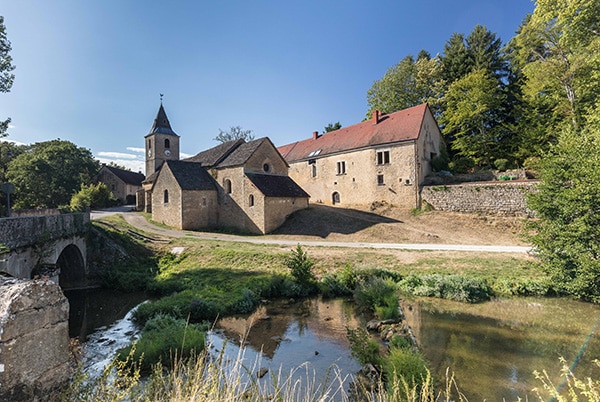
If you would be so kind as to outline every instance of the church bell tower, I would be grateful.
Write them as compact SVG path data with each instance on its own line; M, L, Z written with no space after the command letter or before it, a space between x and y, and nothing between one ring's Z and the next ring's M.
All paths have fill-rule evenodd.
M157 171L165 160L180 160L180 151L179 136L172 129L162 103L162 94L161 96L161 104L150 132L145 137L146 167L145 175L147 177Z

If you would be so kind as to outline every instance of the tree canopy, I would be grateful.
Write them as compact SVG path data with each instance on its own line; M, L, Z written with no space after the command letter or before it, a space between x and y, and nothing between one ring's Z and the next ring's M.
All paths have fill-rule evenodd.
M233 126L227 131L219 129L219 134L213 139L222 143L235 140L242 139L246 141L251 141L255 139L253 133L252 135L252 130L244 130L239 126Z
M53 208L69 204L72 196L79 191L82 185L89 183L99 170L100 165L88 149L78 147L71 142L57 139L33 144L9 163L7 173L7 179L15 185L14 208Z
M9 53L12 50L10 41L7 39L3 16L0 16L0 92L6 93L11 90L14 79L14 74L10 73L16 68L12 64L12 58ZM0 122L0 138L7 136L7 132L8 126L12 119L8 118L9 119Z
M325 133L335 131L341 128L342 126L340 122L339 121L335 123L330 123L326 126L324 127L324 131Z

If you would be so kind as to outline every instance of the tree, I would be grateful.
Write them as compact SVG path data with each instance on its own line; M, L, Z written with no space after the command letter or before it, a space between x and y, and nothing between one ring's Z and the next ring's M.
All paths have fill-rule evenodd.
M534 12L524 23L515 39L513 45L524 76L523 92L527 102L534 107L546 111L546 119L552 123L557 122L577 128L583 123L583 116L596 107L597 95L600 90L600 3L596 0L572 0L557 2L549 0L538 0ZM549 129L557 127L545 126Z
M242 139L245 141L251 141L255 139L253 133L252 135L252 130L244 130L239 126L232 126L228 131L224 131L219 128L219 134L213 139L222 143L223 143L235 140Z
M421 51L416 62L411 55L407 56L396 65L387 70L382 78L374 82L372 86L367 92L367 100L370 107L367 113L368 118L374 110L379 110L385 113L390 113L420 104L425 102L436 103L440 86L439 73L439 60L429 58L427 52Z
M449 88L444 98L445 111L440 121L443 126L444 134L452 139L452 149L458 156L470 158L480 166L490 166L494 159L501 157L498 152L502 138L503 127L500 114L504 100L503 94L499 88L498 79L484 69L478 69L455 81Z
M98 184L82 185L80 191L73 195L70 202L70 205L73 210L83 211L89 208L95 209L104 208L116 204L117 201L113 194L105 183L96 183Z
M12 51L11 44L6 35L4 21L4 17L0 15L0 92L6 93L10 91L14 80L14 74L10 73L16 68L12 64L12 59L8 52ZM8 126L11 120L9 117L6 121L0 121L0 138L8 136L7 132Z
M326 133L329 132L335 131L341 128L342 126L340 122L339 121L335 123L329 123L324 129Z
M541 182L538 192L531 194L529 198L529 205L536 213L537 218L532 225L531 240L546 272L557 290L569 293L589 301L600 302L600 223L600 130L597 125L592 125L576 132L571 127L567 128L560 134L558 142L547 157L542 160Z
M71 142L58 139L34 144L24 152L12 160L8 167L7 176L8 180L16 186L14 207L19 208L35 208L39 207L52 208L69 204L72 196L80 189L82 184L89 183L99 170L100 166L99 162L95 160L89 150L78 147Z

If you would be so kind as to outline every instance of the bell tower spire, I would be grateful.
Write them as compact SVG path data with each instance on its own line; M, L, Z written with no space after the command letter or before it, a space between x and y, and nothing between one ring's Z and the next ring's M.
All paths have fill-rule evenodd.
M145 137L146 163L146 176L150 176L154 172L159 169L162 164L165 160L179 160L180 156L180 146L179 141L180 137L173 130L163 106L162 102L163 94L160 94L160 106L149 133Z

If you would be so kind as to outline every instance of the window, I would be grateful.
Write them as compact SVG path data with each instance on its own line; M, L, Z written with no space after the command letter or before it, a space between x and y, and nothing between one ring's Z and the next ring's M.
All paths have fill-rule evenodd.
M383 174L379 174L378 176L377 174L377 183L379 186L383 186L385 184L384 181L384 176Z
M266 163L263 166L264 173L265 172L269 172L270 170L270 165Z
M338 192L334 192L332 195L332 201L333 205L341 203L340 202L340 194Z
M316 164L312 164L314 165L311 165L311 177L313 178L317 177L317 168Z
M170 147L170 141L169 139L165 139L164 142L164 147L165 149L169 149Z
M168 203L169 201L169 194L167 189L165 189L163 195L163 203Z
M250 207L254 206L254 197L251 193L251 195L249 195L249 201L248 203Z
M202 200L202 206L206 206L207 205L207 201L205 197L203 197Z
M391 163L390 162L390 151L377 151L377 165L382 165Z
M231 194L232 190L231 181L229 179L225 179L224 182L224 189L226 194Z
M338 162L337 163L337 174L340 175L346 174L346 166L345 161L340 161Z

